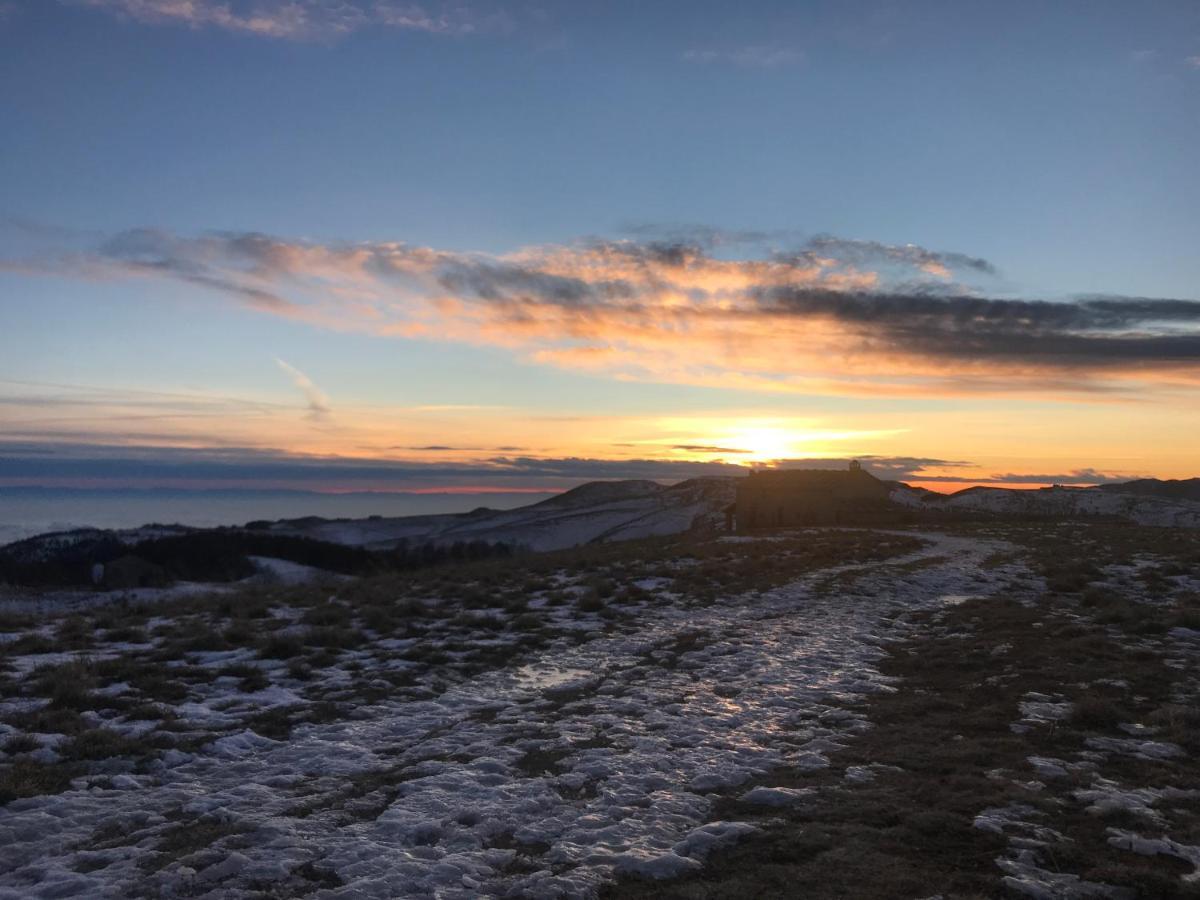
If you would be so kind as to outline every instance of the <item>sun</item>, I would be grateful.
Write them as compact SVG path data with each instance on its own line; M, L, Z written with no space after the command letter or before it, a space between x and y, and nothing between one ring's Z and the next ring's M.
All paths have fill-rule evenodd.
M799 456L796 437L792 432L779 428L763 427L749 429L735 433L728 439L731 446L745 452L743 459L754 462L765 462Z
M783 461L835 460L862 456L864 442L894 437L904 432L900 429L868 430L829 427L823 422L795 417L757 417L713 418L686 418L663 420L660 426L667 434L649 442L693 460L716 461L755 466Z

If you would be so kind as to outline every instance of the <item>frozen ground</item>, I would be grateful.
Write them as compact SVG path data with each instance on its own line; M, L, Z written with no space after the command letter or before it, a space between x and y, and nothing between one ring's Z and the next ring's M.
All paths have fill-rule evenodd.
M978 563L997 548L980 541L929 534L927 547L905 557L842 572L839 591L828 591L830 568L760 593L732 594L702 607L664 590L650 592L620 628L605 628L601 616L569 610L571 629L517 667L493 669L444 688L432 668L419 698L382 696L335 721L299 725L282 741L239 726L244 708L294 707L312 702L310 691L275 672L259 690L240 690L232 677L218 679L176 705L178 735L205 729L218 736L183 751L169 746L138 767L121 760L101 761L62 793L14 800L0 811L0 897L177 895L225 897L258 896L265 886L320 897L586 896L619 871L670 877L697 868L712 848L737 839L750 825L708 821L711 797L782 764L820 769L844 736L866 726L854 710L863 695L891 688L874 667L882 641L903 630L904 613L941 604L949 596L986 593L1001 570L983 575ZM404 662L355 652L356 671L331 666L323 684L363 677L373 665L392 671ZM249 653L192 653L187 665L229 666ZM153 726L121 714L103 724L127 736ZM44 760L63 739L36 737ZM30 702L13 697L10 709Z
M654 544L608 547L580 559L553 555L542 569L480 567L466 580L440 576L370 585L277 585L241 602L219 597L129 611L11 623L5 636L0 768L0 897L589 897L621 877L677 879L816 799L909 776L877 755L839 764L830 757L865 741L869 698L901 694L879 667L890 640L921 639L933 614L965 616L966 631L936 624L931 633L951 645L970 636L971 610L1000 598L1034 607L1047 586L1020 551L996 537L816 530L762 540L715 540L682 551ZM1063 802L1146 811L1151 825L1158 809L1195 800L1152 780L1141 785L1101 778L1096 762L1112 756L1172 767L1184 751L1153 728L1129 723L1070 758L1037 736L1078 714L1058 683L1039 684L1016 695L1012 720L998 721L1011 742L1031 741L1026 772L995 772L1009 792L1064 787ZM1085 887L1048 869L1037 850L1058 840L1033 805L976 806L961 833L998 835L1009 850L993 855L993 879L1029 896L1084 896ZM1200 584L1190 572L1165 575L1158 561L1141 558L1088 576L1124 598L1163 578L1172 598ZM1194 862L1195 846L1137 825L1136 817L1111 831L1112 848ZM979 635L999 689L1023 670L1012 642L990 643ZM1163 633L1181 667L1195 665L1198 630L1164 626Z

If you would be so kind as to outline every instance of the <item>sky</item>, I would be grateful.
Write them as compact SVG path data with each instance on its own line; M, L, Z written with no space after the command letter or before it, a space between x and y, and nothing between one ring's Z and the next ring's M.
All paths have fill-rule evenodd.
M1200 4L1188 2L906 2L410 3L403 0L0 0L0 487L151 487L498 492L562 489L595 477L671 480L765 466L840 465L859 457L877 474L947 491L978 483L1025 486L1200 474Z

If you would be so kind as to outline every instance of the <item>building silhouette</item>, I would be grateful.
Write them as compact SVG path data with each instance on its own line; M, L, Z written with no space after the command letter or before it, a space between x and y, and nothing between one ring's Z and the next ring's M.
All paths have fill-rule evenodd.
M847 470L777 469L753 471L738 483L733 509L734 525L739 532L790 526L874 523L888 520L894 513L887 484L868 473L858 461L851 461Z

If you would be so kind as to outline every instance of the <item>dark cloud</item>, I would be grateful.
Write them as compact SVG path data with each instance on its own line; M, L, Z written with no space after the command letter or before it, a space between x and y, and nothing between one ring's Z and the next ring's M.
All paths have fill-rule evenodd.
M1036 473L1014 473L994 474L984 479L972 479L976 481L998 484L1024 483L1031 484L1085 485L1100 484L1116 484L1130 481L1134 476L1104 473L1092 468L1084 468L1065 473L1052 474Z
M900 481L909 479L932 480L924 474L924 470L932 468L953 468L974 466L970 462L917 457L894 457L867 455L853 458L863 465L866 470L880 479ZM812 469L839 470L847 468L852 458L797 458L776 461L779 468L790 469Z
M523 452L526 448L512 446L488 447L462 447L434 444L435 445L411 446L393 446L387 449L402 451L419 452L491 452L500 453Z
M615 280L597 282L543 272L536 268L471 260L465 260L446 265L437 280L446 290L493 302L517 301L552 304L565 307L581 308L591 305L601 305L615 300L632 298L635 290L626 282ZM646 252L675 253L683 252L677 248Z
M0 445L0 483L135 482L150 486L177 482L241 484L248 488L263 484L350 489L396 489L470 485L561 488L590 480L626 478L676 480L709 475L735 475L745 473L742 467L719 463L644 459L616 460L497 455L466 462L435 462L302 456L280 451L230 447L199 450L167 447L129 447L102 445L25 443Z
M669 481L708 476L736 476L745 474L750 467L727 462L660 459L604 459L577 457L544 458L526 455L499 454L466 461L424 461L305 456L277 450L231 447L198 449L158 446L135 447L99 444L75 444L27 441L0 444L0 480L54 483L70 480L82 482L135 480L150 485L176 481L242 483L247 487L262 483L328 487L398 489L469 484L561 488L592 480L615 479L643 479ZM929 458L865 456L858 459L877 476L886 479L923 478L922 469L964 466L970 463ZM845 468L850 459L809 458L778 461L783 468ZM431 445L420 450L438 450L444 445ZM740 452L727 448L716 448L721 452Z
M889 245L874 241L844 239L829 235L818 235L808 242L807 249L819 254L826 254L856 265L872 265L883 262L917 266L943 266L950 269L963 268L982 274L997 275L997 268L985 259L955 252L933 251L913 244L899 245Z
M1200 322L1200 301L1131 297L1085 298L1071 302L996 299L970 296L947 296L931 293L888 293L846 292L807 288L777 287L759 292L764 310L801 317L826 318L853 326L878 349L915 354L923 357L998 361L1056 367L1121 367L1141 363L1194 363L1200 360L1200 333L1163 333L1163 326L1193 327Z
M741 465L728 462L649 459L618 460L576 457L547 458L524 455L495 455L467 461L424 461L308 456L278 450L224 446L197 449L162 446L137 446L20 440L0 444L0 489L7 485L79 486L136 488L177 487L235 489L360 490L404 491L477 487L492 490L566 489L591 480L641 479L668 482L707 476L740 476L761 465ZM875 476L885 480L952 484L1049 484L1080 485L1121 483L1135 477L1082 467L1065 473L954 474L945 470L975 468L972 462L923 457L866 455L856 458ZM777 461L774 466L785 469L845 469L851 458L796 458Z
M273 292L220 273L220 269L213 266L210 256L261 259L262 255L252 255L249 251L256 239L267 240L258 235L225 236L222 242L215 247L184 241L158 229L132 229L118 234L101 244L98 252L103 259L119 264L132 274L151 275L170 277L191 284L221 292L264 311L285 314L300 309L297 305Z
M685 223L664 224L658 223L632 223L622 226L620 231L636 238L711 249L723 247L764 245L783 242L794 242L799 240L800 232L793 230L724 229L706 225Z
M1135 476L1107 473L1091 468L1082 468L1059 474L1031 473L1010 473L983 475L932 474L928 470L975 468L975 463L969 461L916 457L861 456L856 459L870 472L883 480L957 484L1050 484L1073 485L1114 484L1127 481ZM795 459L778 461L779 468L809 469L843 469L850 463L849 459L825 459Z

